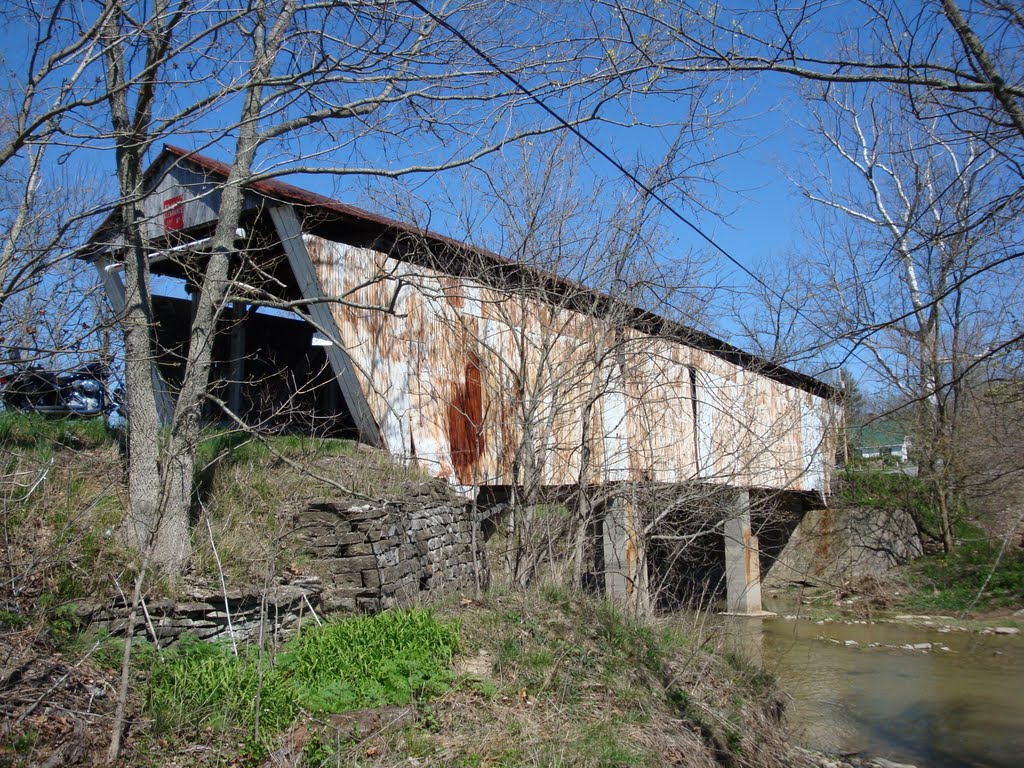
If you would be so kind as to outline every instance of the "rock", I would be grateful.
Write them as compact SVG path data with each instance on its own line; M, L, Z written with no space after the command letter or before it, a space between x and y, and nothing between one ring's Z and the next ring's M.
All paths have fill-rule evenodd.
M913 644L912 649L915 650L932 650L932 643L916 643L918 644Z
M871 761L880 768L916 768L916 766L909 764L893 762L884 758L874 757Z
M992 629L995 634L1004 635L1017 635L1021 634L1021 630L1019 628L1009 627L996 627Z
M860 645L857 641L850 639L852 640L846 640L844 643L845 646L850 647L855 647Z

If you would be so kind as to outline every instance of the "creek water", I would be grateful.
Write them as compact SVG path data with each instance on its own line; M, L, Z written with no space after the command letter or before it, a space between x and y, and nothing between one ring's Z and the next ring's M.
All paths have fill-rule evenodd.
M1024 637L987 635L898 623L817 622L784 617L784 607L778 618L759 619L723 617L723 628L731 648L773 674L788 697L787 716L793 740L806 747L831 753L862 752L896 761L937 768L1021 768L1024 764ZM905 650L899 646L932 643L933 650Z

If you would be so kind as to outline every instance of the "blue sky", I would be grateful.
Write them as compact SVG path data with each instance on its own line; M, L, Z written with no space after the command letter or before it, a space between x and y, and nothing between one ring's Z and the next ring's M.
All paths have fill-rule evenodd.
M797 130L787 122L794 112L786 84L778 80L750 81L734 86L746 102L737 109L743 120L713 130L714 147L698 146L691 149L697 154L707 151L732 152L739 142L750 146L742 155L728 157L716 167L718 185L697 185L693 192L712 212L700 211L696 206L682 205L680 211L744 265L755 271L765 260L784 260L792 248L808 249L794 224L803 204L779 168L799 164L799 155L793 150ZM690 250L705 254L711 264L712 280L728 290L741 291L751 286L751 279L721 255L715 253L690 229L667 214L662 221L675 240L665 258L677 258ZM653 131L600 129L590 133L602 147L625 157L644 148L657 155ZM314 176L285 177L293 183L358 204L370 207L360 192L366 181ZM113 160L109 151L81 151L65 166L99 188L112 180ZM671 118L676 105L667 99L650 98L635 103L642 121L657 122ZM214 148L205 148L202 135L177 134L166 137L169 142L201 150L221 160L229 159ZM19 43L24 46L25 35L10 25L2 34L9 65L18 58ZM616 170L596 156L589 162L592 174L626 185ZM721 315L716 326L727 335L731 330L728 315ZM199 123L194 127L216 130L216 114ZM441 215L430 222L435 229L450 231ZM715 213L727 216L725 222L716 217ZM182 90L177 96L190 99ZM106 119L102 108L96 113ZM429 194L429 183L423 189Z

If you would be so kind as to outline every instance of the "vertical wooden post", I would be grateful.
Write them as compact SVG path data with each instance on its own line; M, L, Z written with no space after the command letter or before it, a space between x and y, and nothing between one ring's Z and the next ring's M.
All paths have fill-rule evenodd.
M230 377L228 385L228 408L236 415L241 416L243 382L245 377L246 349L246 335L245 320L247 312L245 304L236 302L232 304L230 319L231 324L230 333Z

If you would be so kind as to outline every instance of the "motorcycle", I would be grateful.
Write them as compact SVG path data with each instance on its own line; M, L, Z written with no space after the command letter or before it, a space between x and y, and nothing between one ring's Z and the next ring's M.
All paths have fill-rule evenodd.
M117 408L116 400L107 389L106 382L108 371L106 366L97 361L68 372L57 372L45 370L40 366L19 366L11 374L0 374L0 400L7 410L27 411L53 415L90 417L109 413Z

